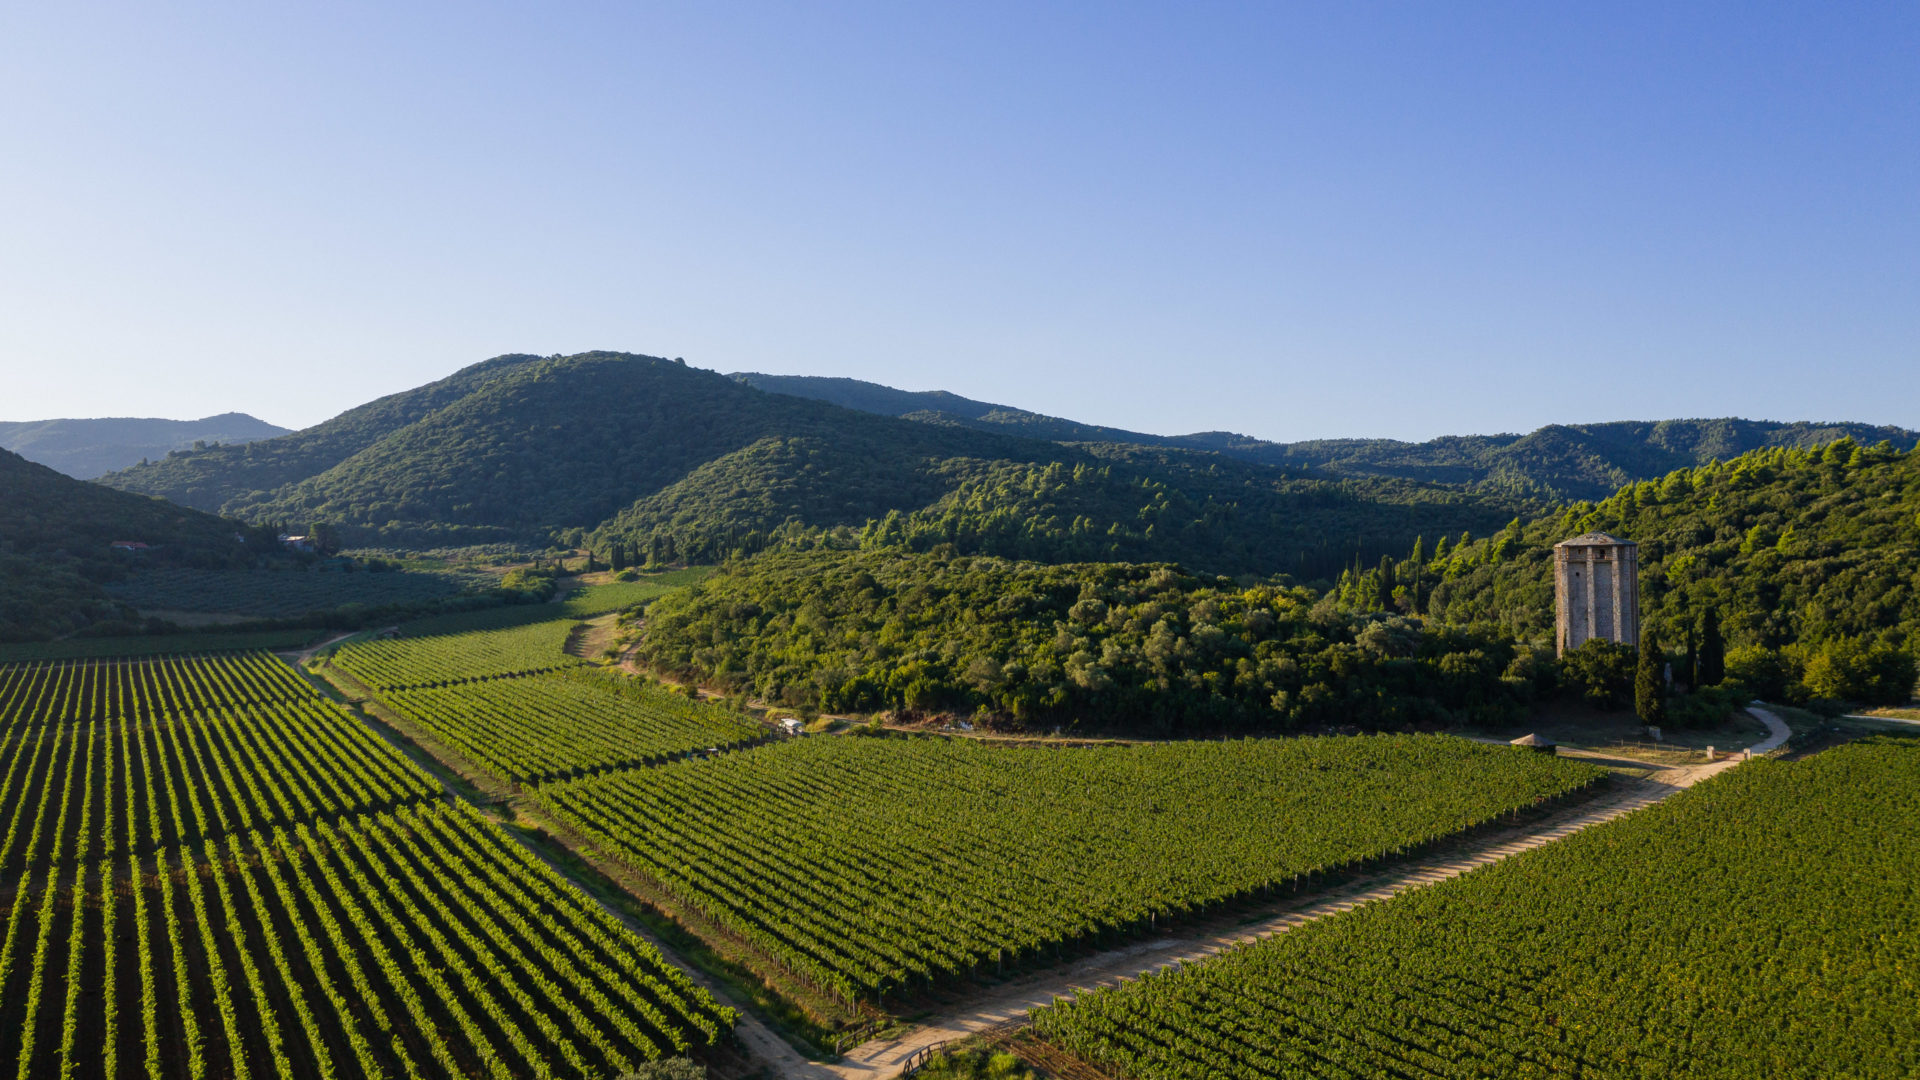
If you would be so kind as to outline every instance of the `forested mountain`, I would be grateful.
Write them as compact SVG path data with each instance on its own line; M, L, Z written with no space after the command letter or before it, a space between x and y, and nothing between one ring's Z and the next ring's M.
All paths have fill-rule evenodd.
M123 573L133 563L207 567L237 566L248 559L244 547L235 540L235 524L161 500L130 494L79 481L7 451L0 451L0 590L0 640L26 640L77 628L93 620L120 614L98 585ZM151 546L138 554L113 551L112 543L125 540Z
M1357 552L1387 550L1393 539L1461 526L1491 529L1513 511L1503 504L1455 492L1390 481L1329 481L1198 453L1109 444L1065 445L1011 439L997 445L932 445L910 425L877 429L855 424L840 432L766 438L702 466L673 486L637 502L586 538L591 547L626 547L637 559L710 561L771 546L864 546L926 551L948 544L956 552L1048 561L1167 560L1208 572L1329 578Z
M821 543L835 529L845 544L876 519L891 542L1044 558L1142 558L1178 560L1211 572L1331 576L1356 552L1399 550L1424 530L1494 526L1512 514L1501 502L1402 482L1330 480L1192 451L1059 443L898 419L755 389L739 381L662 359L609 352L565 357L502 356L442 382L362 407L308 431L244 447L207 449L113 475L105 482L209 506L256 521L327 522L351 538L422 544L544 537L553 532L663 560L719 558L772 545Z
M765 391L828 402L861 411L902 418L1016 434L1031 438L1072 442L1110 442L1209 449L1190 445L1185 437L1167 437L1083 423L1008 406L974 400L944 391L904 391L867 381L844 378L770 375L761 373L734 373L730 377Z
M1577 503L1469 542L1443 538L1388 566L1364 567L1342 579L1337 593L1347 607L1418 612L1449 622L1497 629L1550 645L1554 622L1551 546L1566 538L1596 529L1638 542L1644 621L1670 649L1703 636L1705 613L1712 608L1730 645L1752 664L1772 667L1753 678L1773 681L1774 693L1798 694L1793 682L1806 676L1805 693L1839 698L1903 700L1912 688L1911 657L1920 656L1920 452L1841 439L1815 450L1768 449L1629 485L1603 501ZM1908 656L1905 680L1898 676L1900 655Z
M89 479L200 444L239 444L287 434L289 430L238 412L189 421L143 418L65 419L0 423L0 447L78 479Z
M392 434L461 399L490 382L541 358L525 355L505 355L464 368L446 379L370 402L308 429L242 446L221 446L186 452L101 477L101 482L124 490L161 496L183 505L213 513L240 514L281 487L321 474Z
M1459 486L1544 502L1604 498L1622 485L1768 447L1814 448L1845 436L1867 445L1884 439L1911 446L1920 434L1906 429L1862 424L1754 421L1735 418L1621 422L1547 426L1527 435L1451 436L1420 443L1383 439L1348 439L1279 443L1227 432L1164 436L1089 425L940 392L907 392L860 380L740 373L730 376L768 391L817 399L881 414L1068 442L1097 441L1204 450L1267 465L1313 468L1336 476L1385 477Z
M1286 444L1283 458L1261 453L1261 459L1317 467L1339 475L1386 475L1559 501L1605 498L1626 484L1659 478L1677 469L1699 466L1768 447L1817 448L1844 436L1868 445L1887 439L1901 446L1913 446L1920 434L1906 429L1849 423L1787 423L1726 418L1550 425L1527 435L1449 437L1416 444L1385 440L1332 440Z

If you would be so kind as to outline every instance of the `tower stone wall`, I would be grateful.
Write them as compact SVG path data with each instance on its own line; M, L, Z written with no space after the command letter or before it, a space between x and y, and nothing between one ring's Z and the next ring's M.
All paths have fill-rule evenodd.
M1556 640L1559 656L1595 637L1636 646L1639 636L1637 544L1597 531L1576 537L1555 545Z

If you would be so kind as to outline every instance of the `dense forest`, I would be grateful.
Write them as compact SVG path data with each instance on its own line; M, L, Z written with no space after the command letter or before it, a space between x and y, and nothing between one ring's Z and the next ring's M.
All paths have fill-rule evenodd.
M1326 594L1248 578L1230 580L1137 560L1138 534L1087 527L1102 494L1143 490L1123 478L1124 453L1093 469L990 470L934 510L879 519L859 534L860 551L822 550L749 559L652 611L642 648L653 662L770 699L831 709L981 711L1033 724L1097 715L1118 726L1168 731L1496 720L1537 696L1562 690L1617 709L1633 701L1633 651L1600 643L1558 662L1553 655L1552 546L1564 537L1599 529L1639 541L1646 628L1686 686L1704 689L1676 704L1672 724L1710 723L1748 695L1787 701L1906 702L1914 685L1920 618L1920 453L1841 439L1815 450L1766 450L1626 487L1603 503L1582 503L1488 532L1416 541L1408 558L1351 566ZM1247 538L1263 531L1244 521L1220 522L1162 495L1162 543L1218 525L1222 537ZM1051 566L972 554L1026 555L1023 546L1097 561Z
M1813 450L1768 449L1626 486L1605 501L1576 503L1525 523L1517 519L1493 535L1446 537L1416 546L1407 558L1354 568L1334 590L1347 609L1394 611L1513 635L1524 641L1550 644L1553 624L1552 544L1595 529L1636 541L1640 550L1643 622L1665 647L1677 652L1702 639L1709 610L1731 646L1727 668L1766 697L1904 701L1913 684L1913 658L1920 653L1920 455L1883 442L1868 447L1844 438Z
M696 470L680 483L639 502L584 539L591 548L632 552L635 561L713 561L770 547L806 548L850 542L925 551L946 544L959 552L1045 561L1175 561L1202 572L1263 576L1284 572L1300 580L1334 577L1354 551L1387 551L1424 532L1467 524L1487 528L1506 518L1510 508L1468 495L1389 481L1325 481L1189 452L1111 445L1052 447L1045 454L1010 458L902 458L868 433L856 430L835 437L769 438Z
M650 662L769 700L836 710L945 710L1006 716L1031 726L1097 718L1103 725L1162 733L1294 730L1346 725L1381 727L1508 719L1538 691L1552 689L1551 658L1517 646L1503 634L1448 627L1427 629L1408 617L1346 613L1302 590L1195 576L1169 565L1102 563L1052 565L893 550L770 553L735 565L689 591L658 600L648 612L640 652Z

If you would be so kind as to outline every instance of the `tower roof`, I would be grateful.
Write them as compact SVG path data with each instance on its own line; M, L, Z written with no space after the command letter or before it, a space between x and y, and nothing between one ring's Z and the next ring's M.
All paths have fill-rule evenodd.
M1555 548L1602 546L1637 546L1636 542L1616 537L1606 533L1596 531L1582 534L1555 544Z

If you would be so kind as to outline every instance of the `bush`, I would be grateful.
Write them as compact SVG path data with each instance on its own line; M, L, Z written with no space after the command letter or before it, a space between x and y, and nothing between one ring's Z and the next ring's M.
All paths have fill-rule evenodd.
M1690 694L1670 698L1667 705L1668 725L1676 729L1712 729L1723 724L1750 699L1737 686L1704 687Z
M1806 651L1806 661L1801 680L1809 697L1883 704L1905 704L1912 695L1916 676L1914 656L1887 644L1867 641L1863 638L1836 638Z
M707 1072L704 1066L684 1057L677 1057L648 1062L631 1071L621 1074L618 1080L706 1080Z
M1765 701L1789 703L1804 699L1804 693L1796 693L1794 688L1799 686L1799 666L1780 652L1755 645L1733 648L1726 654L1726 675L1729 680L1744 687L1751 697Z
M1614 710L1624 707L1633 689L1636 655L1634 649L1628 645L1595 638L1568 652L1560 661L1561 682L1564 689L1581 694L1588 701L1605 709Z

